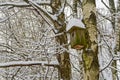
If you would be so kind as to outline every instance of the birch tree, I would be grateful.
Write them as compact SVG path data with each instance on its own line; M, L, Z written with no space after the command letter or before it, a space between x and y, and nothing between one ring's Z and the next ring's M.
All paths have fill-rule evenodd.
M83 56L84 66L85 70L84 68L85 71L84 76L84 80L99 80L99 68L98 55L98 51L97 38L97 34L96 25L97 27L96 22L97 24L96 19L96 5L95 0L84 0L82 3L83 12L84 16L83 16L84 18L83 19L85 24L87 28L89 38L88 40L89 44L88 42L88 48L87 46L86 50L84 50Z

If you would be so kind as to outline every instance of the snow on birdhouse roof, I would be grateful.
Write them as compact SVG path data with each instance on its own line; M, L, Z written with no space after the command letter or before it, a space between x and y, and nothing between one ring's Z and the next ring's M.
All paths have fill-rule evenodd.
M78 27L79 28L85 28L85 26L81 20L82 19L79 19L73 18L69 20L66 28L66 31L68 31L74 26Z

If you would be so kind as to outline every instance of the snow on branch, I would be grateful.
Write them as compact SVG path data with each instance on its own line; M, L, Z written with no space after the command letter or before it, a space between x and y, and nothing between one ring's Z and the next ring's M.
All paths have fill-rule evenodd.
M0 17L0 23L1 23L7 20L11 17L18 13L20 11L18 11L13 14L7 17L4 17L2 20Z
M21 7L27 7L31 6L31 5L25 2L3 2L5 3L0 3L0 6L8 6ZM46 0L48 1L36 1L34 2L40 5L49 5L50 4L50 0Z
M49 66L58 67L59 63L56 61L52 61L49 63L46 61L11 61L13 62L0 63L0 68L12 67L19 66L29 66L36 65L40 65L43 66L41 65L45 66Z
M57 18L55 15L52 15L46 11L46 9L41 8L38 4L31 0L29 0L29 4L30 4L34 7L35 7L41 11L42 13L52 21L55 22L53 21L58 19Z
M24 2L18 2L20 3L16 2L17 3L13 2L0 3L0 6L4 6L9 5L7 6L11 6L15 7L13 6L18 7L22 7L31 6L38 10L41 16L44 18L45 18L46 21L50 23L52 22L53 24L57 19L56 15L53 15L49 13L44 9L41 8L39 4L50 4L50 1L52 0L46 0L48 1L43 0L39 1L35 1L29 0L29 2L28 3ZM6 19L4 20L0 20L0 22L2 22L6 20L8 19ZM44 16L45 17L43 17L43 16Z

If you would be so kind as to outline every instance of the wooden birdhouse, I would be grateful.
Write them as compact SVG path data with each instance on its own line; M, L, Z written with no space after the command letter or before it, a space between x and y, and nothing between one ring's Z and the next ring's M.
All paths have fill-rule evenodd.
M86 36L85 32L86 34L86 29L84 24L83 24L81 20L77 19L72 19L70 20L69 21L67 25L66 30L70 35L70 42L71 48L79 50L84 49L82 48L86 47L87 43L85 35Z

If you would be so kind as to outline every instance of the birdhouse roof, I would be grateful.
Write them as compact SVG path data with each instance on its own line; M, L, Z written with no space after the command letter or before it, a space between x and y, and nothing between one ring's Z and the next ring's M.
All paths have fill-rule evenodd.
M81 20L82 19L78 19L75 18L71 19L68 21L68 23L66 27L66 31L68 31L74 27L82 28L85 29L85 26Z

